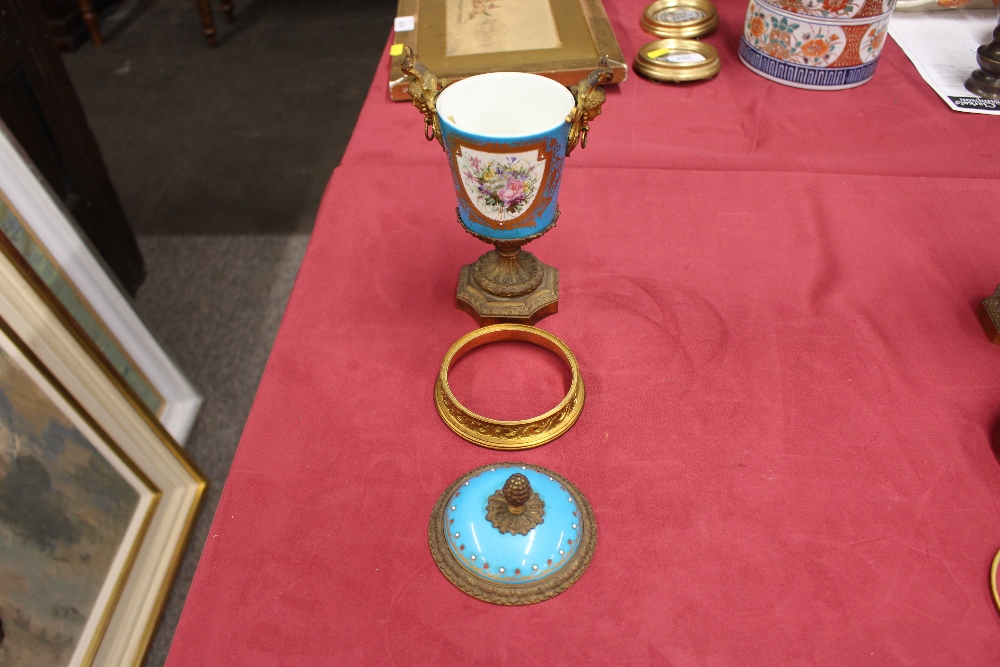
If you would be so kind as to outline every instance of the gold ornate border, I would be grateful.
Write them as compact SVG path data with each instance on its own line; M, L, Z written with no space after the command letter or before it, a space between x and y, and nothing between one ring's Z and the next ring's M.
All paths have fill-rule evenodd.
M583 574L591 562L597 544L597 525L593 509L584 495L570 482L559 474L540 466L518 462L484 465L462 476L446 489L437 500L431 514L428 527L428 540L431 554L444 576L466 594L489 603L504 605L524 605L538 603L562 593L574 584ZM447 544L447 537L444 530L444 513L447 502L465 481L497 465L524 467L549 476L564 486L573 497L581 512L580 530L581 534L579 547L575 555L559 570L543 580L530 584L500 584L483 579L471 573L456 560Z
M544 138L526 143L476 142L451 132L448 142L451 146L450 153L450 162L456 184L457 196L464 202L475 222L485 227L496 230L508 230L531 226L532 222L525 219L540 208L544 209L551 199L550 185L554 171L559 165L556 159L557 142L548 141ZM470 197L458 166L458 158L463 148L498 155L509 155L537 150L537 161L545 160L545 169L534 198L525 211L501 224L481 213Z
M467 227L461 217L460 209L456 207L456 211L457 221L466 232L479 240L489 244L495 244L507 241L519 243L523 245L529 242L537 239L555 227L561 213L557 202L551 223L540 231L525 237L521 237L513 239L499 239L487 237L483 235L473 231Z
M577 420L583 408L585 397L584 385L575 356L563 342L549 332L528 325L504 323L480 328L465 335L452 346L444 357L434 391L436 407L445 424L459 436L475 444L492 449L517 450L533 448L548 443L566 432ZM568 392L559 404L544 414L530 419L514 421L493 420L468 410L455 398L448 383L448 372L455 362L471 350L489 343L510 340L532 343L563 357L570 368L572 377Z

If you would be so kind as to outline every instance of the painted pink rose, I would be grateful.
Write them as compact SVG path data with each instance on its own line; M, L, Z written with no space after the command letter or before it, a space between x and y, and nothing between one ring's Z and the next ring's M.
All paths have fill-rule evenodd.
M509 204L523 195L523 184L520 180L513 178L509 178L504 189L498 193L501 199L505 204Z

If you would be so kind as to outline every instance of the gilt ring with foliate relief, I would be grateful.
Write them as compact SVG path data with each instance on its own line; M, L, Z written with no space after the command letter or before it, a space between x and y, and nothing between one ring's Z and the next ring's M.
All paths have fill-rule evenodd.
M458 340L448 351L443 360L435 386L435 404L442 419L451 430L461 437L475 444L492 449L507 450L529 449L548 443L566 432L577 420L583 408L585 392L576 357L562 341L551 333L535 327L521 324L502 323L476 329ZM541 415L528 419L512 421L496 420L482 416L468 409L457 400L449 386L448 374L453 365L468 352L480 346L499 341L519 341L534 344L552 352L565 361L571 372L571 383L566 395L555 407Z

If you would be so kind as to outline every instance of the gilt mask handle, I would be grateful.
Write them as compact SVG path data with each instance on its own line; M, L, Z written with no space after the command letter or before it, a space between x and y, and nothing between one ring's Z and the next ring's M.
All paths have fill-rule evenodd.
M579 144L586 149L589 129L589 123L601 113L601 108L606 99L602 84L607 84L612 81L613 71L608 65L608 56L604 56L600 60L598 68L594 70L576 86L571 86L570 90L576 98L576 104L565 119L570 125L566 154L568 157L572 150Z
M408 87L408 93L414 105L424 116L424 136L429 142L435 139L444 147L440 126L436 110L436 99L440 92L446 87L449 82L443 79L439 79L417 60L413 52L408 46L404 46L404 56L400 66L402 73L413 78Z

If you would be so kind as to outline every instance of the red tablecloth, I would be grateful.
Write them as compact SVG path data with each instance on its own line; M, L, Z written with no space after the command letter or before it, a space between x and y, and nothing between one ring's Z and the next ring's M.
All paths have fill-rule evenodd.
M566 436L540 449L509 455L476 447L451 434L435 412L431 389L442 355L474 324L453 306L457 269L487 249L458 227L445 157L421 138L421 119L411 106L388 101L385 66L378 73L348 152L329 185L311 243L227 483L171 652L169 665L490 664L992 664L1000 660L1000 618L990 599L986 574L1000 538L1000 350L986 341L972 309L1000 280L1000 119L950 112L890 41L872 83L843 93L798 91L763 80L739 64L735 49L745 3L719 2L722 24L710 41L721 51L724 69L715 81L684 87L660 86L630 75L594 123L589 146L566 161L559 227L528 248L561 270L561 312L541 322L578 354L588 393L582 417ZM600 540L590 569L569 592L531 607L501 608L464 596L437 571L426 544L427 519L438 495L452 480L480 464L518 459L552 468L574 481L596 509ZM559 368L547 355L509 345L484 347L456 369L455 388L471 406L522 416L558 401ZM606 2L618 38L629 58L646 39L636 25L645 0ZM535 376L542 379L538 395L524 395Z

